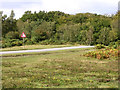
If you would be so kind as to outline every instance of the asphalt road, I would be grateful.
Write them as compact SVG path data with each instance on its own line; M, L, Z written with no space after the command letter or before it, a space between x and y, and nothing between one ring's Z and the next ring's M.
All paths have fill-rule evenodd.
M0 52L0 54L6 54L19 53L25 53L36 52L40 52L51 51L64 50L71 49L84 48L91 48L95 46L75 46L73 47L68 47L56 48L42 49L29 50L25 50L13 51L4 51Z

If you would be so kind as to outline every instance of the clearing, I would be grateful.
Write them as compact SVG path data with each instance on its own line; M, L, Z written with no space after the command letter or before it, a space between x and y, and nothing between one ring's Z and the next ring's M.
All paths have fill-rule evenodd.
M16 54L5 56L2 57L2 82L3 88L118 88L118 61L113 59L109 60L108 59L104 60L100 60L92 58L84 57L83 54L88 51L91 50L93 50L93 48L90 49L84 48L80 49L69 50L55 51L41 53L25 54Z

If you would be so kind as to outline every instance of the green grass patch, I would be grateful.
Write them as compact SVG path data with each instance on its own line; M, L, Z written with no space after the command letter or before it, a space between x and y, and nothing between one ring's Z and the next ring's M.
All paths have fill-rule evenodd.
M52 48L56 48L67 47L74 46L72 45L25 45L25 47L23 46L16 46L8 48L4 48L0 49L0 51L11 51L24 50L28 50L37 49L41 49ZM76 46L77 46L77 45L76 44Z
M30 52L20 53L16 53L6 54L0 55L2 57L19 57L24 56L37 55L43 55L49 54L53 53L51 54L56 53L70 52L75 52L81 50L83 50L87 52L89 49L91 52L91 49L94 50L94 48L79 48L77 49L71 49L63 50L51 51L37 52Z
M78 49L70 50L54 51L50 52L38 53L30 55L29 54L20 56L15 56L3 57L2 60L2 82L3 88L118 88L118 63L117 61L112 59L108 60L99 60L94 58L84 57L83 54L88 51L94 49L89 49Z

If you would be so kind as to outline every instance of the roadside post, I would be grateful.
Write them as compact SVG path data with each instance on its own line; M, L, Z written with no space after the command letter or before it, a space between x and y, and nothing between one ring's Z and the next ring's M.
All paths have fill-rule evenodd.
M23 50L25 48L24 41L25 36L26 37L25 33L23 32L21 36L23 39Z

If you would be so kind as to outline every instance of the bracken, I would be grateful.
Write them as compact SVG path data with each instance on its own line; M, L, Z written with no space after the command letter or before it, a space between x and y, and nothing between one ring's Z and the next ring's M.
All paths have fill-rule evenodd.
M84 56L89 57L91 57L99 59L107 59L113 57L117 58L118 57L118 53L120 56L119 52L120 53L120 51L117 50L119 49L108 48L104 48L106 49L102 49L94 51L86 52L88 53L84 54Z

